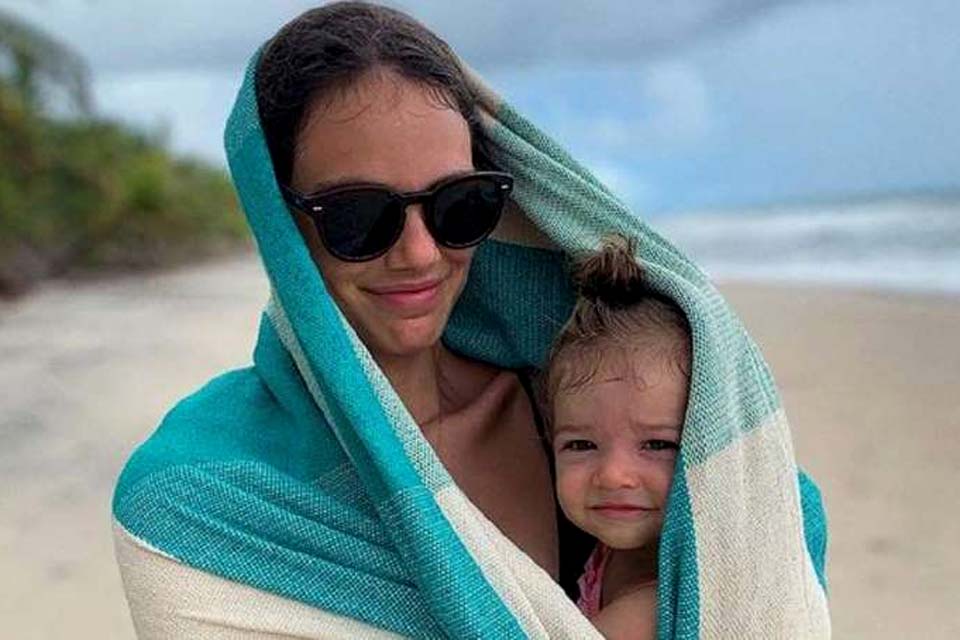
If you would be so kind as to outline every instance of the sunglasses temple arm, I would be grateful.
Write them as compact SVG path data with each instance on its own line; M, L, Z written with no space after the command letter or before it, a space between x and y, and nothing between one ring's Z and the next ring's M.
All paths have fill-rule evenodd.
M285 185L280 184L279 187L283 199L288 203L304 213L310 214L311 210L306 201L299 193L290 188Z

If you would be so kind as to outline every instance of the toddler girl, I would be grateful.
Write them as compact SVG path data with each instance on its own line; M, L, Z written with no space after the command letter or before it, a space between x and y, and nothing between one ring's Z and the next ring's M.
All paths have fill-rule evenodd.
M578 290L577 306L553 347L546 371L545 390L556 469L556 487L560 505L570 521L599 541L581 576L579 606L606 638L655 638L656 626L656 597L659 539L686 409L692 351L689 325L677 304L648 288L630 242L618 237L608 241L600 252L579 263L574 275Z

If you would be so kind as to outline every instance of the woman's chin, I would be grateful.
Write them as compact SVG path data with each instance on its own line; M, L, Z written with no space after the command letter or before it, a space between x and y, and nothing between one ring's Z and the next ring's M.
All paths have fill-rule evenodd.
M388 326L381 336L377 336L375 351L394 357L409 357L434 347L440 339L446 318L438 318L432 314L418 318L396 320Z

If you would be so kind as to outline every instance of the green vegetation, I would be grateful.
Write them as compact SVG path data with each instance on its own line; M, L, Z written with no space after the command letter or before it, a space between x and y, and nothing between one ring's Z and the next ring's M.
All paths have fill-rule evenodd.
M223 171L194 160L172 157L160 139L117 123L96 118L89 111L86 65L62 45L0 11L0 295L21 292L38 279L79 269L157 266L208 255L246 244L247 233L231 185ZM51 113L55 101L60 112L69 111L69 116Z

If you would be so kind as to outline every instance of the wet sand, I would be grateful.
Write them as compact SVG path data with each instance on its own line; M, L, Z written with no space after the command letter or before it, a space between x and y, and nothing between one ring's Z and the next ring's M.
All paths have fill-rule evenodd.
M133 638L133 634L114 561L110 531L110 499L114 481L129 451L152 430L168 406L221 370L248 364L267 287L255 258L243 257L151 275L52 284L15 303L0 303L0 616L4 638ZM960 638L960 620L955 603L960 574L960 511L956 508L960 450L960 299L733 283L723 288L771 362L790 417L800 461L822 486L830 519L831 544L828 568L835 638Z

